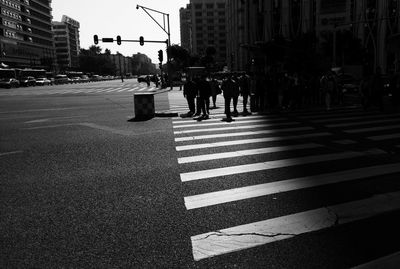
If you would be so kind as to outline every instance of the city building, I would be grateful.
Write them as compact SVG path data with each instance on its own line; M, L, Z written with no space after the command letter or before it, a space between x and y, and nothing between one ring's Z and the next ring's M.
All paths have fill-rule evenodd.
M79 68L79 53L80 49L79 32L79 28L80 26L79 22L63 14L61 22L53 21L52 26L54 37L55 50L57 59L57 63L59 71L71 70Z
M181 10L181 43L184 44L184 47L189 46L189 51L194 54L201 56L205 54L207 47L214 47L216 52L214 58L215 62L221 64L225 64L226 60L227 42L225 8L225 3L228 1L222 0L191 0L189 5L184 9ZM185 28L187 24L190 24L190 29Z
M121 74L124 76L126 76L128 74L132 74L133 68L132 57L127 57L117 52L117 54L110 54L109 57L114 66L116 71L115 75L120 76Z
M20 68L42 68L50 71L55 69L55 56L52 29L51 26L52 17L51 12L51 0L0 0L0 61L11 67Z
M400 22L399 18L400 12L400 0L278 0L272 0L268 1L258 0L251 1L229 0L226 9L227 27L227 36L230 41L227 45L227 62L230 70L249 70L252 64L256 58L265 58L260 60L267 65L268 59L260 53L267 48L266 44L280 38L290 42L299 38L306 33L314 36L316 40L315 50L320 50L325 42L331 47L330 66L343 66L347 65L344 49L339 50L340 41L338 37L345 32L350 33L352 38L359 39L362 48L365 52L363 67L372 70L381 69L383 73L392 72L399 70L400 56Z
M135 75L151 74L155 74L156 72L156 65L152 63L152 61L147 55L139 53L132 55L132 74Z
M185 8L181 8L180 11L180 28L181 46L187 50L191 53L192 46L191 31L191 6L189 3Z

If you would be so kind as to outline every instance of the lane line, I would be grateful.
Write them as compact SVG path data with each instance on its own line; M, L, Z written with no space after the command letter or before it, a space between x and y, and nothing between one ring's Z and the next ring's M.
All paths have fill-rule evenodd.
M286 125L298 125L301 123L297 122L285 122L283 123L279 123L273 124L275 123L267 124L260 124L252 125L238 126L222 127L216 128L196 129L187 130L181 131L175 131L174 133L175 135L180 134L196 133L201 132L205 132L224 131L242 129L251 129L267 127L272 127Z
M185 205L188 210L211 206L231 202L254 198L274 194L319 186L362 179L377 176L381 176L400 172L400 163L395 163L393 164L379 165L355 169L345 170L337 172L320 174L313 176L309 176L261 184L208 193L184 197Z
M308 164L344 159L358 157L364 155L359 152L342 152L344 153L339 153L316 155L309 156L298 158L293 158L270 161L243 165L231 166L219 168L182 173L180 175L182 183L183 182L193 181L198 180L218 177L230 175L240 174L260 171L264 171L272 169Z
M5 152L1 153L0 151L0 156L12 155L13 154L23 153L23 151L12 151L10 152Z
M229 133L217 134L205 135L197 136L181 137L175 138L175 142L179 142L197 140L209 139L218 138L225 138L230 137L245 136L263 134L274 134L283 132L287 132L304 131L314 130L314 128L312 127L297 127L293 128L285 128L279 129L265 130L257 131L239 132Z
M366 137L369 139L376 141L386 140L391 139L400 138L400 133L393 133L395 134L391 134L383 135L374 136Z
M287 120L287 119L280 117L273 117L261 115L248 115L250 116L242 117L238 117L234 119L237 121L247 120L254 119L259 119L261 118L273 120ZM187 120L182 120L176 120L172 121L172 124L177 126L177 128L179 124L193 123L194 121L193 119ZM208 122L220 121L220 118L211 118L203 122L199 123L202 125L210 123ZM215 116L215 114L210 114L210 118L212 116ZM225 114L221 114L221 116L225 116ZM176 106L174 109L177 108Z
M173 125L174 130L175 129L180 128L202 127L205 126L221 126L221 122L209 122L203 123L205 122L200 122L198 123L181 125ZM284 121L288 121L285 119L279 119L275 120L267 119L253 119L255 120L250 119L248 120L239 120L234 122L237 124L255 123L264 122L269 122ZM193 119L192 122L193 123Z
M311 133L313 134L309 134L290 136L268 137L252 139L233 140L229 141L216 142L212 143L194 144L182 146L177 146L176 149L178 151L182 151L198 149L210 148L227 146L238 145L249 144L256 143L267 142L296 139L308 138L315 137L329 136L333 134L330 133Z
M400 191L390 193L375 195L370 198L349 202L302 212L238 226L197 235L191 237L193 258L197 261L207 258L251 248L281 240L292 238L299 235L333 227L344 224L362 220L381 214L391 212L400 209Z
M198 155L187 157L178 158L178 163L180 164L197 162L215 160L239 157L255 155L271 153L286 151L302 149L306 149L322 147L324 146L318 144L312 143L308 144L304 144L285 146L274 147L260 148L247 150L243 150L227 152L210 154Z
M344 130L344 132L349 133L360 133L373 131L377 131L388 130L393 129L400 128L400 125L389 125L391 126L375 127L368 128L354 129Z
M327 127L342 127L353 126L360 125L371 124L382 123L393 122L397 122L400 120L398 119L388 119L384 120L378 120L366 121L362 121L347 123L334 124L330 124L324 125Z

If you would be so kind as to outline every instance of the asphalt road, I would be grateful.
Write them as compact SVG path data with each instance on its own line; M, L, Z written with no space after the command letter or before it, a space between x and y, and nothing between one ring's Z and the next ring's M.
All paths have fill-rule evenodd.
M398 244L400 219L398 205L394 202L393 208L384 213L379 206L370 207L376 214L359 213L352 221L341 223L343 210L336 206L400 191L398 165L399 161L398 118L396 114L383 115L375 111L365 112L350 108L327 113L319 111L240 117L231 124L220 122L221 108L213 111L211 120L199 122L186 118L157 117L148 121L130 121L133 117L133 93L140 89L134 81L121 82L113 81L94 84L71 85L43 88L21 88L14 92L5 89L0 95L0 187L0 268L349 268L400 250ZM246 232L228 228L325 208L337 215L329 229L316 228L297 234L295 228L288 239L254 245L255 241L284 235L280 230L275 234L261 234L252 228ZM224 202L218 201L227 195L218 191L233 190L264 184L321 174L334 179L333 183L299 188ZM175 89L171 92L155 94L156 110L187 111L181 90ZM333 178L331 173L372 167L389 167L397 172L387 172L377 169L373 172L358 172L355 180L339 181L349 175L343 173ZM193 203L194 209L189 209L189 197L216 192L216 204L208 205L210 198L204 199L205 205ZM203 239L228 239L225 243L213 241L213 247L204 249L204 245L196 245L196 235ZM208 148L200 145L236 140L241 142L228 148L214 144ZM243 141L250 138L263 139L272 137L280 139L253 143ZM236 134L251 130L271 131L269 133L249 134ZM352 128L367 128L372 127L373 131L351 132ZM199 135L223 134L222 137L198 138ZM307 163L297 164L309 157L316 157ZM261 169L249 172L254 166L261 163ZM318 133L329 133L325 136L314 137ZM249 153L267 148L267 152ZM348 214L355 213L346 207ZM189 148L181 151L181 145ZM278 165L270 170L269 165ZM251 236L242 241L242 236ZM261 127L256 124L270 124Z

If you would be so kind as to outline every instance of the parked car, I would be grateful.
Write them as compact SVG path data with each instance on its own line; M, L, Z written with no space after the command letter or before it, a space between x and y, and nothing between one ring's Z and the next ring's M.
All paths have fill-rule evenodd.
M81 83L81 78L79 77L72 77L71 80L72 83Z
M349 74L340 74L338 77L338 81L339 87L341 87L343 93L358 93L360 82L351 75Z
M82 83L83 82L89 82L90 80L88 76L86 75L82 75L80 79Z
M41 86L47 85L51 85L52 84L51 80L50 80L46 78L42 77L43 78L37 78L36 81L36 85Z
M54 82L56 84L65 84L69 83L69 80L67 76L65 75L56 75Z
M20 80L20 85L28 87L26 86L35 86L36 84L36 79L34 77L30 76L26 77L22 77Z
M0 79L0 87L3 88L7 88L18 87L20 86L20 82L17 79L13 78L4 78Z
M101 76L97 75L93 75L90 79L90 81L101 81L103 78Z
M147 82L148 78L149 79L151 78L147 75L142 75L138 77L137 80L139 83L142 82Z

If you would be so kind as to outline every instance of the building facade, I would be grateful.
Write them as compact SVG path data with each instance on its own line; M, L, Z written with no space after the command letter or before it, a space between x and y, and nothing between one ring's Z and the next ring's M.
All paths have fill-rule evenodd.
M191 6L189 3L185 8L181 8L180 11L180 28L181 46L187 50L191 53L192 53L192 48L191 27Z
M190 50L193 54L204 55L207 48L210 47L214 47L216 51L214 58L217 63L226 63L227 43L226 20L225 12L226 2L225 0L191 0L188 7L190 10L190 29L191 33L190 38Z
M367 54L366 58L368 62L364 63L371 70L381 69L383 73L392 72L399 69L399 61L400 57L398 48L400 28L399 18L400 12L400 0L266 0L257 0L251 1L229 0L226 8L228 40L232 41L227 44L227 62L230 70L248 70L255 56L255 51L259 51L260 45L270 42L279 37L291 42L306 33L311 33L316 39L319 45L324 42L328 42L332 46L337 46L336 34L345 31L351 32L354 38L358 38ZM337 49L332 49L331 64L340 66L346 64L346 60L335 54Z
M80 47L79 34L79 30L80 24L75 20L67 16L63 15L61 22L54 21L52 24L52 28L54 36L54 40L57 63L59 71L71 70L79 68L79 55Z
M31 68L43 68L50 71L55 69L55 57L53 37L51 25L52 18L51 11L51 0L0 0L0 48L1 52L0 57L0 61L11 67L22 68L28 67Z
M119 53L115 54L110 54L109 57L114 66L116 71L115 75L119 76L121 75L125 76L128 74L132 74L133 69L132 57L126 57Z

